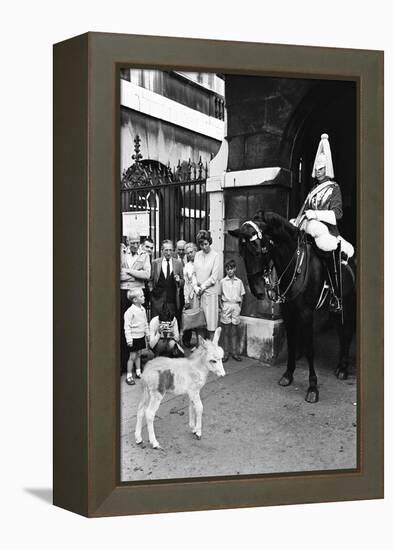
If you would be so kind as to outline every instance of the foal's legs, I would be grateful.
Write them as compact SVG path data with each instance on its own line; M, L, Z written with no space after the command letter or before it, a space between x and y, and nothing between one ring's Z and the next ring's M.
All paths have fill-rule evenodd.
M196 420L195 427L193 431L198 439L201 439L202 431L202 418L203 406L198 392L194 392L189 394L190 400L192 401L195 413Z
M155 392L151 394L149 403L146 409L145 415L146 415L147 426L149 437L149 441L154 449L161 448L155 436L154 427L154 418L163 397L159 392Z
M189 425L192 432L193 433L195 433L196 429L196 416L194 406L192 401L190 397L189 402Z
M143 418L145 414L145 410L148 402L149 396L147 388L144 388L143 394L138 406L137 415L137 419L135 431L135 440L137 444L142 443L142 426Z

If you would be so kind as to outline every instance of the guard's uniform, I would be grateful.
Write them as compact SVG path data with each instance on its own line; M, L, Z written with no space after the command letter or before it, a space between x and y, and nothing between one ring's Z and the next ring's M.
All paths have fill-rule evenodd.
M339 185L333 180L334 174L330 146L327 134L322 134L315 159L311 177L319 179L318 183L311 189L296 219L291 221L295 225L313 237L318 248L326 252L337 250L339 241L341 241L341 249L350 257L354 254L354 250L351 244L340 237L336 222L343 217L342 198ZM320 172L324 168L324 173ZM322 181L319 176L322 176Z
M313 237L317 247L326 252L333 252L326 261L326 265L331 288L330 309L335 312L342 312L342 289L341 266L342 259L340 250L350 257L355 253L351 244L344 240L339 234L336 222L341 219L343 215L341 191L337 183L333 180L334 176L332 157L327 134L322 134L313 166L312 177L317 178L318 182L310 191L296 219L292 223ZM341 240L341 248L337 247ZM334 251L338 250L338 254Z
M304 204L303 211L310 210L315 210L318 217L318 211L333 211L335 218L335 222L343 217L341 190L335 181L328 181L321 184L315 185L309 194ZM337 225L324 220L314 219L308 220L303 216L298 217L299 228L303 230L314 238L317 246L322 250L327 251L332 251L336 249L338 244L337 237L339 233Z
M340 220L343 216L341 191L337 183L333 181L330 181L329 185L312 195L313 191L319 187L319 184L314 186L309 195L312 199L307 200L305 209L318 210L330 210L334 212L336 221ZM327 222L322 222L327 226L329 233L335 236L339 236L337 225L331 224Z
M294 223L301 229L313 237L318 248L324 251L333 251L337 249L338 243L341 240L341 250L349 257L354 256L354 250L353 245L339 235L338 226L334 223L329 223L331 215L325 217L324 213L327 212L334 214L332 222L342 219L343 214L341 190L338 184L331 179L323 183L315 185L309 194L298 217ZM314 210L318 219L307 220L304 214L307 210Z

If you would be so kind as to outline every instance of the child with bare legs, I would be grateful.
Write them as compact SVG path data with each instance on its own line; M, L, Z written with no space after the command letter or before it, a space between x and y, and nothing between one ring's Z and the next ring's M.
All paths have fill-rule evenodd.
M238 361L242 360L240 356L240 314L245 291L243 283L239 278L235 276L236 270L236 264L234 260L228 260L225 265L226 276L220 282L219 296L221 312L220 319L223 331L223 343L224 353L223 362L228 361L230 350L233 358Z
M124 314L124 331L127 344L130 349L130 353L127 365L126 383L130 385L135 385L135 381L133 377L133 370L135 366L136 379L141 377L141 358L142 350L147 347L146 340L149 340L149 327L145 309L143 306L145 299L142 288L138 288L127 292L127 298L131 301L131 305Z

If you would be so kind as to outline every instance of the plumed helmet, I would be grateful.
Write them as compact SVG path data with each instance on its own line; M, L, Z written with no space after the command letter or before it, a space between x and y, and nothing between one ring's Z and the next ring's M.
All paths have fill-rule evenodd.
M326 169L326 175L330 178L334 178L334 173L330 145L329 140L329 136L325 133L323 133L319 144L314 162L312 173L312 177L316 178L316 170L325 167Z

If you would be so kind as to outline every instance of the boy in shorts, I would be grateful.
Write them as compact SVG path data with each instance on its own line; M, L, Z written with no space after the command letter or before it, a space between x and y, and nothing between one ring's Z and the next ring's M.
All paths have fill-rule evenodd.
M145 308L142 306L145 300L144 293L142 288L137 288L128 291L127 296L132 305L128 308L124 315L124 328L125 338L130 352L127 367L126 383L130 385L135 385L135 381L133 377L133 368L135 365L136 377L140 379L141 371L141 358L142 350L146 348L146 338L149 339L149 328Z
M225 265L226 276L220 282L219 301L221 312L220 317L220 321L222 325L223 333L223 340L224 356L222 362L228 361L230 349L232 348L232 356L237 362L242 360L239 354L240 346L240 314L245 291L243 283L239 278L235 276L236 270L236 264L234 260L228 260Z

